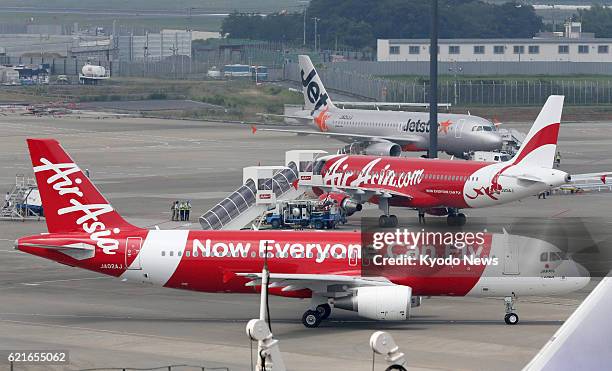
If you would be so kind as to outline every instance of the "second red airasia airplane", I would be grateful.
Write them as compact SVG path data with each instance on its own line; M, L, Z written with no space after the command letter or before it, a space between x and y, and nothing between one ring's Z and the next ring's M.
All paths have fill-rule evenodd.
M313 186L315 191L343 202L349 195L351 203L376 202L384 213L379 220L380 227L397 227L397 217L389 212L390 206L407 207L419 210L419 214L447 215L448 225L464 225L467 219L460 209L494 206L518 200L567 183L571 180L569 174L553 168L564 98L563 96L550 96L538 116L516 155L509 161L497 163L432 159L350 155L332 155L321 158L314 166L314 176L299 181L299 186Z
M421 268L384 272L379 275L364 274L361 256L362 235L358 232L321 232L150 230L137 227L124 220L83 173L55 139L27 139L30 154L45 213L48 232L15 240L15 249L61 263L124 279L155 284L165 287L205 292L254 293L258 291L264 259L268 260L270 272L270 293L281 296L312 299L302 318L305 327L316 327L331 313L332 307L355 311L362 317L383 320L408 320L411 307L420 305L420 297L438 295L453 296L506 297L506 323L515 325L518 321L513 304L514 297L524 295L563 294L583 287L589 280L577 264L564 258L551 258L560 251L548 243L532 243L528 238L509 243L507 234L484 233L469 244L459 238L455 243L438 240L428 247L426 257L433 259L477 258L476 264L468 266L462 259L457 265L446 267L425 261ZM480 264L483 260L492 264Z

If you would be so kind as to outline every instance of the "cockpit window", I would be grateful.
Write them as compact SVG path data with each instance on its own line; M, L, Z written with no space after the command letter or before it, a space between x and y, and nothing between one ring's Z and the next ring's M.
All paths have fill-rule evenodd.
M492 126L483 126L484 131L494 131Z
M317 160L314 164L313 170L313 174L316 175L322 175L321 172L323 168L325 165L325 160Z

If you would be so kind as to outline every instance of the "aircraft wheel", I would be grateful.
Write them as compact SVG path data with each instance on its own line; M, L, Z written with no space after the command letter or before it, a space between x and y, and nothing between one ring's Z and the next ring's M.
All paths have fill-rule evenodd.
M307 310L303 315L302 320L302 322L306 328L315 328L319 326L322 320L320 313L316 310Z
M458 221L457 225L461 226L465 225L467 220L465 214L461 213L460 212L457 216L457 221Z
M456 215L450 214L447 217L447 225L450 226L456 226L457 224L457 219Z
M314 228L317 229L323 229L323 222L320 221L316 221L314 224Z
M388 218L389 226L392 227L397 227L398 225L398 220L397 216L393 215L390 215Z
M280 227L280 221L277 219L273 219L275 220L272 220L271 224L272 228L277 229Z
M332 309L330 305L326 303L327 304L322 304L317 306L316 309L319 314L321 320L325 320L326 319L331 315Z
M379 227L383 228L388 226L388 217L385 215L381 215L379 218Z
M506 324L511 325L515 325L519 322L519 318L517 314L515 313L510 313L506 314L504 319Z

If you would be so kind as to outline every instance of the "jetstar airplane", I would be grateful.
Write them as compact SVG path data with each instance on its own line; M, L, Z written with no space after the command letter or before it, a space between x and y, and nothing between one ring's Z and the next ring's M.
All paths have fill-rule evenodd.
M398 158L351 155L333 155L320 158L314 165L314 175L308 180L300 181L299 186L312 186L317 193L331 192L347 194L357 203L375 202L384 213L379 220L380 225L390 227L397 226L397 217L389 212L390 206L417 208L421 217L426 213L442 216L447 215L448 225L463 225L466 221L466 216L458 211L467 208L477 208L498 205L518 200L567 183L571 180L570 175L553 167L564 97L560 96L550 96L538 116L517 154L508 161L495 163L414 158Z
M297 120L313 126L317 131L269 128L261 129L253 128L253 132L260 131L290 132L305 135L322 135L334 138L349 144L338 152L342 153L390 156L399 156L402 151L426 151L429 144L429 114L425 112L381 111L362 109L340 109L333 104L324 87L309 57L301 54L299 60L305 104L305 111L298 111L295 116L282 116ZM439 114L438 149L454 156L464 158L472 151L489 151L502 149L502 138L496 131L496 127L492 122L476 116L459 114Z
M34 171L45 211L48 233L21 238L15 241L15 249L61 263L120 278L160 285L165 287L206 292L255 293L258 289L263 261L267 258L271 277L270 293L285 297L311 298L311 305L301 318L307 327L316 327L331 313L332 307L356 311L361 317L385 320L408 319L411 306L420 306L420 296L431 295L507 297L505 322L516 325L518 318L512 304L515 296L561 294L581 288L589 281L575 262L566 259L550 262L541 260L543 253L552 254L560 251L548 243L532 243L528 240L508 242L503 236L483 232L471 242L456 236L453 253L445 242L437 241L435 252L429 251L428 257L463 257L482 258L492 262L504 259L500 264L475 264L470 267L454 268L436 267L419 271L418 277L405 270L400 274L376 276L362 274L361 259L361 235L357 232L311 233L307 232L148 230L137 227L124 220L95 187L54 139L27 139ZM527 259L527 265L518 262L519 257Z

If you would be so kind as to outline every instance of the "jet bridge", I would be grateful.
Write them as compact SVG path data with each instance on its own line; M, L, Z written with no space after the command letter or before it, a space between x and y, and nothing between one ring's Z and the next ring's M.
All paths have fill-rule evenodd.
M304 193L303 189L294 187L295 182L299 179L307 178L312 176L313 164L316 159L328 152L317 150L294 150L286 152L285 166L255 166L243 168L243 185L202 215L199 219L201 225L204 230L238 230L243 228L275 206L278 200L290 200L298 198Z

